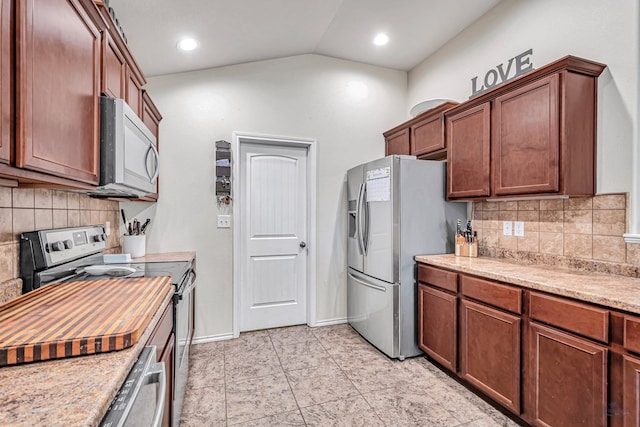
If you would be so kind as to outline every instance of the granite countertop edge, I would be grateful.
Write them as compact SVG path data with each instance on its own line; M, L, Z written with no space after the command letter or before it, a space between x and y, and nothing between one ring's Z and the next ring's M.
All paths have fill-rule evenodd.
M451 253L444 255L434 255L416 256L414 260L418 262L459 272L520 286L526 288L550 293L636 314L640 314L640 279L604 273L588 272L542 265L524 265L508 260L485 257L457 257Z
M5 384L0 389L0 399L4 407L0 414L0 425L23 426L43 425L52 426L95 426L99 424L116 394L145 344L160 320L163 313L173 296L173 288L169 287L163 300L137 343L133 346L119 351L4 367L0 369L0 384Z
M142 257L132 258L132 262L177 262L184 261L191 262L195 259L196 255L196 251L183 251L179 252L153 253L148 253Z

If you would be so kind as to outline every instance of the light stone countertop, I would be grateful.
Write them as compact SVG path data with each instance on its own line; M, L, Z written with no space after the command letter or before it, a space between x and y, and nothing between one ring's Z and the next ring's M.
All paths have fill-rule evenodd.
M171 304L173 291L170 287L159 309L154 315L146 330L135 345L127 349L113 352L4 367L0 368L0 425L16 427L49 426L47 427L94 426L101 421L112 400L161 317L167 304Z
M132 258L132 262L175 262L184 261L191 262L195 258L196 254L194 251L186 251L184 252L178 252L156 253L149 253L142 257Z
M633 313L640 314L640 279L616 275L581 271L550 266L536 265L524 265L509 260L481 257L476 258L466 257L457 257L453 254L441 255L416 256L415 261L456 271L516 285L526 288L542 291Z

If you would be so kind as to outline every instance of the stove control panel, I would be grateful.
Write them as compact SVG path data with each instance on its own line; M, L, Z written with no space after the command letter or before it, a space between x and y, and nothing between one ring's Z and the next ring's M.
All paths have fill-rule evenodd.
M88 255L94 254L103 250L107 247L106 241L107 237L101 224L94 226L89 226L47 230L43 230L39 232L40 242L49 267Z

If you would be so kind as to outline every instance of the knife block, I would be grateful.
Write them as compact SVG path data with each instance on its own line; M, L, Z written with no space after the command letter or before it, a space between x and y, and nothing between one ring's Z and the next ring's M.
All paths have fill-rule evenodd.
M455 255L462 257L478 257L478 245L477 241L471 242L467 242L464 238L460 238L456 236L455 251Z

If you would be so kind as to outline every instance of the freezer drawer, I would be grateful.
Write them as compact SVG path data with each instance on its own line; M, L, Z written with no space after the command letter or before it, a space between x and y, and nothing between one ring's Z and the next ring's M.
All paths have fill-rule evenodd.
M348 323L372 344L390 357L394 358L399 356L399 320L398 315L399 297L399 285L386 283L369 277L349 268L348 273L347 287Z

